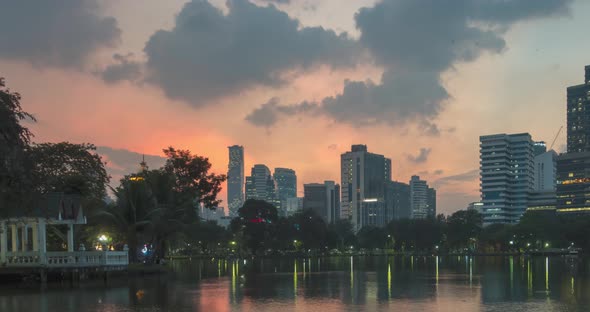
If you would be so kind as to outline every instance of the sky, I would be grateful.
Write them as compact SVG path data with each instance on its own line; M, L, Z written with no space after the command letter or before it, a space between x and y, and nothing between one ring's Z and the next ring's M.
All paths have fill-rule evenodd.
M5 77L8 86L22 95L22 108L35 115L39 122L30 125L37 142L89 142L97 145L115 185L123 174L137 170L143 153L152 169L163 165L162 149L171 145L210 158L215 173L227 173L228 146L236 144L245 146L246 174L254 164L296 169L300 197L304 184L339 179L340 156L354 144L367 144L369 151L391 157L394 180L407 182L415 173L438 189L438 212L449 214L479 199L479 135L530 132L534 139L551 144L560 127L565 125L566 87L583 83L584 66L590 64L590 42L588 38L590 2L582 0L251 0L80 0L20 1L0 0L0 77ZM556 139L554 150L565 150L565 131ZM219 197L226 199L225 189Z

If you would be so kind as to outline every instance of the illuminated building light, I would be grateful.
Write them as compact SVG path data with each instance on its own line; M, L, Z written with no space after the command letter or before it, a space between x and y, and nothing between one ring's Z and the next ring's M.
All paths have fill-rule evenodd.
M364 199L363 202L378 202L378 199L376 198L366 198L368 199Z
M590 207L581 207L577 208L568 208L558 209L557 212L582 212L586 211L590 212Z

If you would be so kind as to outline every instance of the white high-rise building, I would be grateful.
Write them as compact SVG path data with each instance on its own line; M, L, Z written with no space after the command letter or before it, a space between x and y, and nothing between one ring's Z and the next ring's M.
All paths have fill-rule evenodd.
M410 186L410 202L411 212L410 219L426 219L429 215L429 188L427 182L414 175L409 182Z
M535 169L534 186L535 192L555 192L556 186L556 161L558 156L556 152L552 150L542 153L534 157L534 163Z
M385 218L381 216L372 216L375 210L385 212L385 186L386 181L391 181L391 160L381 155L369 153L366 145L353 145L350 152L347 152L341 155L341 210L340 214L341 218L350 219L353 225L354 231L358 231L365 225L369 225L363 220L369 220L363 215L371 215L374 219ZM363 213L363 207L367 207L367 213ZM381 209L375 209L376 206L381 207Z
M529 194L534 191L535 183L535 168L533 142L529 133L522 133L518 134L501 134L480 136L480 182L484 225L499 223L506 223L513 224L518 222L527 208Z

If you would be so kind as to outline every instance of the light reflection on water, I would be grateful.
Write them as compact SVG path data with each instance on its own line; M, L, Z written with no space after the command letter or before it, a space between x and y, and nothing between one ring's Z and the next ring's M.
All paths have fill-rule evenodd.
M157 312L172 311L367 311L386 310L419 311L590 311L590 262L586 260L570 261L563 257L417 257L344 257L301 259L288 259L234 260L214 259L170 262L174 272L168 275L111 279L107 285L98 281L88 281L74 287L52 284L43 291L38 286L0 287L0 311L94 311L98 312L149 311Z

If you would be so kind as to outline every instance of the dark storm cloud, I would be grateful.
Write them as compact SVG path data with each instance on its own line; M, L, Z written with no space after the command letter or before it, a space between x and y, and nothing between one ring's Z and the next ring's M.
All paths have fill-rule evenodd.
M287 70L307 70L316 65L327 64L334 68L350 66L355 63L358 50L357 43L345 34L339 35L332 31L319 27L301 27L300 23L272 5L264 7L257 6L246 0L229 0L227 14L204 0L194 0L184 6L178 15L173 30L161 30L152 35L146 45L144 50L148 59L146 80L161 87L170 98L183 99L196 106L207 105L207 101L229 95L234 95L253 87L261 85L275 87L287 83L281 75Z
M504 35L514 23L531 19L567 14L571 0L461 0L451 1L429 0L382 0L372 7L362 8L355 16L356 25L361 34L360 43L370 51L377 65L385 69L380 81L346 81L340 95L326 98L317 104L324 113L339 122L357 126L379 124L402 125L414 121L425 134L436 135L440 132L434 121L450 96L441 82L441 74L450 69L457 63L474 61L483 53L501 53L506 47Z
M104 81L108 83L114 83L123 80L136 81L141 77L142 73L142 65L138 62L133 60L133 54L124 55L116 54L112 56L116 63L108 66L100 73L99 73Z
M43 0L39 1L27 0L0 0L0 58L11 60L23 60L38 66L83 67L89 56L95 53L98 49L112 47L119 43L121 32L115 19L111 17L105 17L100 14L100 9L96 0Z
M429 156L431 152L431 148L421 148L418 154L419 155L413 156L415 155L408 155L407 157L408 161L415 163L425 163L428 159Z
M259 0L259 1L271 3L286 4L290 3L292 1L290 0Z

